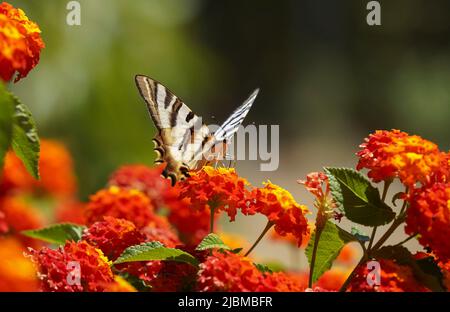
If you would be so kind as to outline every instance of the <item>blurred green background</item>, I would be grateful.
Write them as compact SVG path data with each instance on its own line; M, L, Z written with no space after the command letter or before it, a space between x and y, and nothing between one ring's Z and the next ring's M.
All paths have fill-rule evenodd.
M261 91L245 123L280 124L280 168L273 172L258 172L258 162L240 162L237 167L241 174L257 185L268 178L294 192L299 201L311 205L312 199L294 182L309 172L319 170L324 166L356 166L355 152L365 136L376 129L396 128L420 135L439 144L444 151L450 149L450 1L415 0L380 1L382 10L382 26L368 26L366 22L366 0L344 1L322 0L285 1L126 0L81 0L81 26L66 25L66 0L10 0L13 5L24 9L29 17L40 25L46 46L39 65L26 79L13 86L13 90L33 111L41 136L62 139L74 154L82 199L104 185L108 175L120 165L137 162L151 164L154 156L151 141L154 129L134 84L134 75L139 73L148 75L164 83L207 121L222 121L257 86ZM252 238L262 229L256 225Z

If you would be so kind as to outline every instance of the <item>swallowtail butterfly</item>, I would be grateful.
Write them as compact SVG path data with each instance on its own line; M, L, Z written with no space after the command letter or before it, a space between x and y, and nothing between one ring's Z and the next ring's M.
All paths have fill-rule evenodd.
M187 105L164 86L155 80L143 75L136 75L135 81L141 95L145 101L150 115L158 131L153 141L157 155L155 163L167 163L162 176L170 179L173 186L177 181L186 179L189 175L189 171L197 168L212 160L216 154L219 146L223 154L226 150L226 146L243 121L250 109L259 91L257 88L242 105L238 107L214 133L210 133L209 129L196 114L191 111Z

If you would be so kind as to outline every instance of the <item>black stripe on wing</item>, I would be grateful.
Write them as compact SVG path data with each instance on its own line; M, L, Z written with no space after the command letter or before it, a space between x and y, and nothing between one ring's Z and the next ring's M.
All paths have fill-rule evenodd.
M238 129L241 124L251 108L254 101L259 92L259 89L256 89L243 104L236 109L220 127L214 134L216 142L230 139Z

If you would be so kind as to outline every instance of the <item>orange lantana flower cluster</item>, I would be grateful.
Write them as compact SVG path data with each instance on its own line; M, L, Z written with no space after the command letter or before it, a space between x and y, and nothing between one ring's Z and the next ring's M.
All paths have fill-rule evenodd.
M92 224L103 219L103 216L111 216L117 218L121 218L132 221L138 228L142 228L153 222L155 218L154 209L148 197L139 191L132 189L124 189L114 186L101 190L91 196L90 200L86 207L86 212L85 212L87 224Z
M76 180L71 156L65 146L54 140L41 139L41 147L39 165L41 179L37 181L28 173L20 159L10 150L4 160L4 166L0 174L0 235L6 236L2 243L14 242L14 248L21 244L20 258L27 247L41 248L44 242L24 236L21 231L41 228L53 221L53 217L58 220L61 215L66 219L72 219L73 213L67 210L67 203L75 203ZM10 283L10 290L37 290L37 282L35 270L29 259L24 258L24 268L28 262L32 270L16 271L11 272L11 279L16 275L17 283ZM5 261L0 263L0 269L10 261L19 261L12 258L14 253L6 253L4 249L0 249L0 255ZM51 209L50 214L39 207L43 201ZM52 205L59 206L57 215L52 216ZM20 280L36 281L33 285L31 281L29 286L25 286Z
M361 149L357 154L359 161L357 167L358 170L365 168L369 170L368 175L375 182L385 181L390 179L399 178L402 183L411 188L416 187L418 183L425 185L437 181L444 182L450 178L450 173L449 154L440 151L437 145L416 135L408 135L407 133L396 130L389 131L383 130L378 130L365 139L364 143L360 145Z
M16 72L19 72L15 80L16 82L22 78L26 77L28 73L39 61L41 49L45 47L40 34L41 32L37 24L28 19L24 12L20 9L16 9L10 4L4 2L0 4L0 78L4 81L10 81Z
M238 176L233 168L221 168L215 169L208 165L197 171L192 172L190 178L179 183L180 197L189 199L191 206L196 209L201 211L214 209L214 212L225 211L230 218L230 221L234 221L238 209L245 215L251 215L257 213L265 215L270 223L275 224L275 230L279 235L284 236L290 234L294 236L299 246L301 245L302 237L309 233L307 222L305 215L309 211L306 207L297 203L288 191L270 182L266 182L262 188L252 188L246 180Z
M4 237L0 235L0 292L4 292L11 291L15 292L28 291L39 291L39 282L36 276L36 271L34 266L30 259L24 257L24 249L23 242L20 241L14 236Z
M268 181L263 188L257 188L253 190L252 195L253 200L251 204L253 210L266 216L270 222L275 225L275 230L279 235L284 236L290 234L296 238L298 247L302 242L303 236L307 236L309 232L307 219L304 216L309 212L306 206L298 204L290 193L286 190Z
M72 157L65 146L59 142L53 140L41 139L41 149L39 163L40 180L35 180L27 171L21 160L11 150L7 153L2 174L0 181L0 193L42 193L60 197L72 197L76 191L76 180L74 170Z
M245 187L250 184L244 179L238 176L233 168L221 168L215 169L210 166L205 166L199 170L190 173L191 177L179 183L180 197L189 199L192 208L200 210L207 208L209 210L213 209L216 212L225 211L229 216L231 221L234 221L237 213L237 209L241 209L242 213L248 214L248 208L247 204L248 196L248 191Z

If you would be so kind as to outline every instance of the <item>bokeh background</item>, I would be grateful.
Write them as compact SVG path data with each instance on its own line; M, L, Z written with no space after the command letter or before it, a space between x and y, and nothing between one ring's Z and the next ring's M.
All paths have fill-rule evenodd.
M136 0L81 0L81 26L66 25L66 0L17 0L10 3L24 9L29 17L40 25L46 46L40 63L27 78L11 88L30 107L36 119L41 137L60 138L73 153L78 176L80 197L84 199L104 185L109 174L120 165L132 163L152 164L154 156L151 140L155 131L134 84L134 75L138 73L149 75L164 83L207 121L220 122L257 86L261 91L245 123L280 125L280 165L277 171L260 173L258 161L238 162L237 171L257 186L266 178L290 190L299 202L312 207L312 199L295 181L310 172L319 170L324 166L356 166L355 152L365 136L377 129L396 128L420 135L437 143L444 150L450 149L450 1L415 0L380 1L382 9L382 26L367 26L366 0L340 1L326 0L276 1ZM225 230L241 233L252 242L263 228L264 218L241 218L231 224L223 223ZM256 252L263 256L281 260L289 258L287 247L265 240ZM401 239L403 234L400 230L395 239Z

